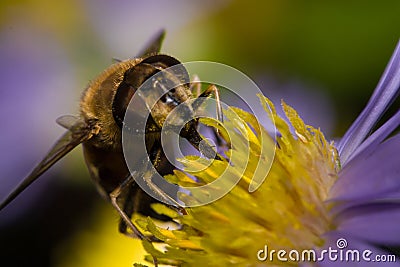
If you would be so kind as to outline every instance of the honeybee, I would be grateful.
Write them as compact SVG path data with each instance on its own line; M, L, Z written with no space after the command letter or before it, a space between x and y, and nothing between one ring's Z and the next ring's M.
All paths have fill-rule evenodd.
M155 74L172 66L181 65L178 60L170 56L159 53L165 32L161 30L149 43L141 53L135 58L117 62L106 69L89 84L82 94L80 105L80 117L68 115L58 118L57 123L68 130L53 146L44 158L23 181L0 205L0 211L54 164L78 145L82 144L85 161L92 179L101 195L108 200L121 216L119 231L125 234L132 235L141 239L150 239L139 230L131 220L132 214L137 213L161 219L167 219L157 214L150 208L151 204L158 201L147 194L135 183L127 167L123 153L122 142L122 130L124 126L124 118L129 103L136 90L148 79ZM160 175L164 175L172 172L174 168L166 158L161 146L160 133L166 117L176 106L192 98L191 86L186 68L182 67L170 77L166 76L165 79L177 79L183 81L183 84L164 92L162 96L149 111L150 115L146 123L145 140L147 151L151 162ZM197 130L198 121L192 119L180 130L179 135L189 141L197 150L202 139ZM211 86L198 96L209 97L212 93L218 94L216 87ZM154 83L154 91L164 87L159 83ZM136 170L138 175L144 174L145 170Z

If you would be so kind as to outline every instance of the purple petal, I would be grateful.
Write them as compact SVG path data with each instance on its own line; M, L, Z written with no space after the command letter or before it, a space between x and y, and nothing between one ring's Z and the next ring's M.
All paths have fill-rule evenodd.
M400 135L396 135L378 146L375 151L366 151L355 158L339 172L339 178L332 188L330 194L330 201L353 201L365 199L369 201L375 198L383 198L385 193L392 194L396 192L400 192L400 168L399 159L397 156L400 149Z
M400 85L400 42L399 42L385 71L373 94L366 107L359 116L346 133L340 142L339 141L338 149L343 166L347 161L352 154L359 146L370 132L372 128L376 123L383 113L392 102L398 93Z
M366 150L372 151L373 150L389 135L400 125L400 110L383 125L364 141L355 151L349 158L346 164L351 164L350 161L358 155L365 152L369 153Z
M395 262L377 262L375 259L376 256L386 255L387 256L391 254L376 247L370 245L358 239L340 232L332 232L325 235L326 237L326 244L323 248L329 250L329 246L333 250L337 250L336 254L333 251L332 255L339 255L336 260L330 260L326 254L326 256L323 261L318 262L316 266L326 267L343 266L375 266L396 267L400 266L399 260L396 256ZM350 252L359 253L360 257L359 261L352 260ZM342 251L342 260L340 260L340 251ZM347 254L349 261L345 261ZM371 251L371 254L369 255L368 251ZM343 245L347 242L347 246Z
M367 242L394 245L400 244L400 203L375 203L351 208L344 211L335 218L336 223L339 225L337 230Z

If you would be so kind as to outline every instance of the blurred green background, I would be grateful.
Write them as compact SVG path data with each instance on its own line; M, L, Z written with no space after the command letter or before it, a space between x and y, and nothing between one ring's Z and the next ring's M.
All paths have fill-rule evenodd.
M297 109L306 122L322 129L330 139L340 137L363 108L380 77L400 36L400 1L237 1L224 0L188 1L182 0L160 1L145 1L67 0L54 1L2 0L0 4L0 113L2 136L0 143L0 198L4 197L32 168L46 152L63 130L54 123L59 115L77 113L80 95L86 84L111 63L113 58L127 58L133 56L160 27L168 30L163 51L183 61L206 60L224 63L242 71L255 81L268 97L278 101L282 98ZM117 233L118 215L97 194L90 182L80 149L73 153L43 177L0 214L0 257L3 266L131 266L132 262L142 258L139 243Z

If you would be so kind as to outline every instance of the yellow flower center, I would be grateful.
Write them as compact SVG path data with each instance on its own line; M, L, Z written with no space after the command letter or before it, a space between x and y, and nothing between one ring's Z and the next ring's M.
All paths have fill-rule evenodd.
M295 110L283 103L283 109L293 129L277 114L273 105L267 98L263 99L270 109L266 109L274 122L279 135L275 140L256 124L253 115L232 107L243 121L236 120L237 127L252 132L245 137L241 136L238 140L228 140L233 143L241 141L249 144L250 150L247 166L238 184L226 195L220 199L207 205L187 209L188 215L180 215L159 204L155 208L158 212L170 215L183 227L178 230L167 230L155 226L151 220L147 220L147 229L167 245L167 252L160 252L146 242L145 248L161 262L176 265L184 263L190 266L219 266L260 264L256 253L266 245L271 250L295 250L310 249L322 246L324 241L321 236L326 232L335 228L331 221L328 207L325 202L331 187L337 178L338 158L335 147L327 142L320 131L304 124ZM235 167L227 161L215 161L201 172L187 172L199 180L195 182L183 172L176 171L174 176L165 177L176 183L187 186L188 184L201 185L215 180L228 167L233 168L230 175L235 175ZM270 166L272 160L272 165L267 177L257 190L251 193L247 190L252 180L258 177L253 177L257 166ZM276 147L274 158L262 156L262 147L270 149ZM183 195L180 199L187 201L196 196ZM191 162L187 163L186 169L192 169ZM276 264L288 265L284 262L272 261ZM235 151L229 151L225 154L229 157ZM202 122L211 125L212 121L204 120ZM198 160L197 165L202 163Z

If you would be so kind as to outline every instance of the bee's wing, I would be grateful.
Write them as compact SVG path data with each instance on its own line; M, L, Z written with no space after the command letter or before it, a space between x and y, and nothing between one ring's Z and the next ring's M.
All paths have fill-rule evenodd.
M21 183L10 194L0 205L0 211L6 206L16 197L47 170L59 160L62 158L74 148L81 143L89 139L92 135L92 129L86 124L83 121L76 119L75 123L68 127L69 131L68 131L61 136L53 146L45 157ZM61 124L59 118L58 123L65 127L66 127L66 124Z
M165 37L165 31L166 30L162 29L154 35L143 49L138 53L137 57L141 57L142 58L146 56L160 52L160 51L164 37Z
M73 132L74 127L79 126L80 126L84 127L85 123L84 122L81 118L71 115L64 115L56 119L57 124L58 124L66 129L71 131Z

